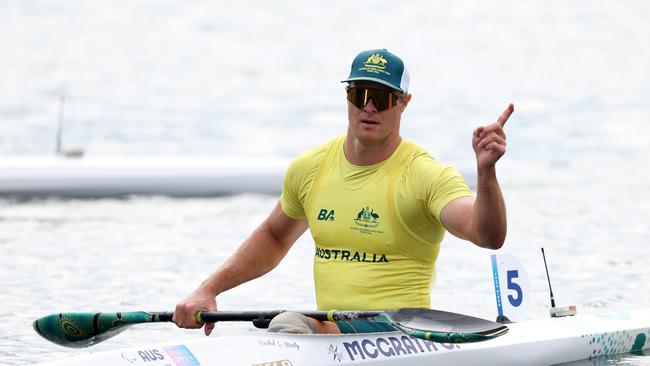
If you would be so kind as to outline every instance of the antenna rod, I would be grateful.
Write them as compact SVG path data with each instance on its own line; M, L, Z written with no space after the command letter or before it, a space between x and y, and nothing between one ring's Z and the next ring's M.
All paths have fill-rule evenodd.
M66 95L62 94L60 100L60 106L58 122L57 136L56 145L56 153L59 154L62 152L62 136L64 109L65 100L65 96Z
M555 304L554 297L551 285L550 277L549 276L548 269L545 256L544 249L545 248L541 247L542 254L543 256L546 273L549 286L550 293L551 307L554 308L555 308Z

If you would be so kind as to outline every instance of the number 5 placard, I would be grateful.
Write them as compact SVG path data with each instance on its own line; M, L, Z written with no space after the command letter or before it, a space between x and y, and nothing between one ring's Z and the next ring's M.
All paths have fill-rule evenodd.
M526 316L527 305L529 301L528 298L529 293L528 278L524 268L518 258L508 254L495 254L491 256L494 285L498 314L500 319L504 316L509 320L514 322L524 320Z

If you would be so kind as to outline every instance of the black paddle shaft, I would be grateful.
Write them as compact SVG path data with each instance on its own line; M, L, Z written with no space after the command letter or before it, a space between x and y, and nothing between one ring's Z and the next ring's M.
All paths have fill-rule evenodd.
M207 311L201 312L201 321L206 322L235 321L251 321L257 328L267 328L270 321L276 316L286 311L284 310L276 310L274 311ZM374 317L383 313L380 311L335 311L331 312L323 311L296 311L296 312L321 321L333 320L335 321ZM165 322L167 317L171 320L172 313L159 313L160 320Z

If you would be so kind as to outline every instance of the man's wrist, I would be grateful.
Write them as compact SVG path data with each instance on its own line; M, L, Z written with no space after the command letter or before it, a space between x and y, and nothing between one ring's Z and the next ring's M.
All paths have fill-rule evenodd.
M486 179L495 179L496 177L496 168L495 164L490 164L486 166L477 165L477 177L479 181L479 182Z
M216 281L209 279L207 279L200 285L199 290L204 293L216 297L221 291L220 287Z

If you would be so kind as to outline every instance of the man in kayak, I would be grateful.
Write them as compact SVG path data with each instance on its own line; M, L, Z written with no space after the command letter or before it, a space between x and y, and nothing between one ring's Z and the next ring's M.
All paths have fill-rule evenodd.
M292 162L285 175L281 197L278 203L266 219L222 266L176 307L173 320L179 327L196 328L203 326L195 320L195 313L202 310L216 310L216 295L271 271L283 258L297 239L309 228L315 242L314 275L317 305L319 310L379 310L409 307L429 308L431 287L435 276L435 264L445 230L482 248L497 249L503 245L506 235L506 209L496 174L495 164L507 149L503 125L515 109L511 103L496 122L478 128L473 132L472 145L477 161L477 197L472 195L466 182L456 170L437 161L423 149L400 136L401 117L413 97L408 92L409 74L401 59L385 49L362 51L353 61L349 77L345 80L349 123L346 134L304 153ZM284 313L273 319L269 327L271 331L302 333L340 333L392 331L387 323L362 321L322 322L294 313ZM210 334L215 324L205 324L205 334Z

